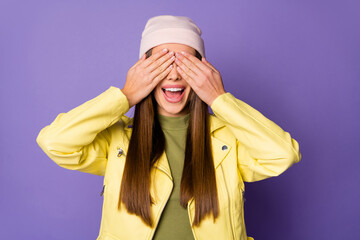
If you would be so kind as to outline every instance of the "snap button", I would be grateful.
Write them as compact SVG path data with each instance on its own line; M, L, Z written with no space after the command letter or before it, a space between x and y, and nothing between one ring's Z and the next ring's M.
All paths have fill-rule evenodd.
M117 157L121 157L124 153L123 149L119 147L117 147L118 151Z
M222 148L223 151L227 150L229 148L225 145L223 145Z

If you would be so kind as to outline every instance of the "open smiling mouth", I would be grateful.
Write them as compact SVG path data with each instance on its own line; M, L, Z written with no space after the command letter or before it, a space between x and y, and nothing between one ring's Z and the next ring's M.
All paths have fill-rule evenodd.
M171 103L176 103L181 101L183 97L185 92L185 88L175 87L171 88L162 88L163 93L166 100Z

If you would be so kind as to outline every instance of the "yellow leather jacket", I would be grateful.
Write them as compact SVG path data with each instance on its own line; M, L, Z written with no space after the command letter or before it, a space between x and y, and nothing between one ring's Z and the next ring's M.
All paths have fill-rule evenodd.
M104 193L102 217L98 240L109 240L152 239L156 226L151 228L144 224L140 218L127 212L125 208L117 209L119 193L129 140L132 128L131 124L132 120L124 115L129 109L127 98L119 88L111 87L103 93L66 113L60 113L52 123L41 130L37 138L37 143L50 158L61 167L104 176ZM219 216L215 221L210 217L204 219L199 226L192 228L194 239L200 240L219 239L233 239L248 240L253 238L247 236L244 221L243 201L244 181L251 182L278 175L300 160L299 144L290 135L249 105L229 93L225 93L216 98L211 106L214 113L211 117L211 135L220 210ZM172 175L164 152L151 171L151 185L150 190L155 202L152 206L153 221L157 224L168 199L173 186ZM194 200L190 199L188 206L189 225L194 215Z

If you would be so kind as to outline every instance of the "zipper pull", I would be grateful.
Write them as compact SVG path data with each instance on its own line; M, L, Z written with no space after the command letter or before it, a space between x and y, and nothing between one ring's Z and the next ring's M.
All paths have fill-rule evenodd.
M105 187L105 185L103 185L102 192L101 190L100 196L103 196Z

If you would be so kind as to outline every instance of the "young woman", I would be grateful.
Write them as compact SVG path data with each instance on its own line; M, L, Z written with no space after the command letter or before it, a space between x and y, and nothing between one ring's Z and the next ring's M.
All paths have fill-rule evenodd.
M103 93L66 113L60 113L51 124L43 128L38 135L37 142L47 155L61 167L104 176L102 219L98 239L106 240L125 239L252 239L246 235L243 208L244 181L251 182L279 175L300 159L299 144L286 132L255 109L224 90L221 75L205 58L204 44L201 35L201 31L190 18L181 16L161 15L149 19L142 34L139 59L128 71L126 82L122 89L112 86ZM124 115L133 105L135 107L134 119ZM213 110L214 115L209 115L208 106Z

